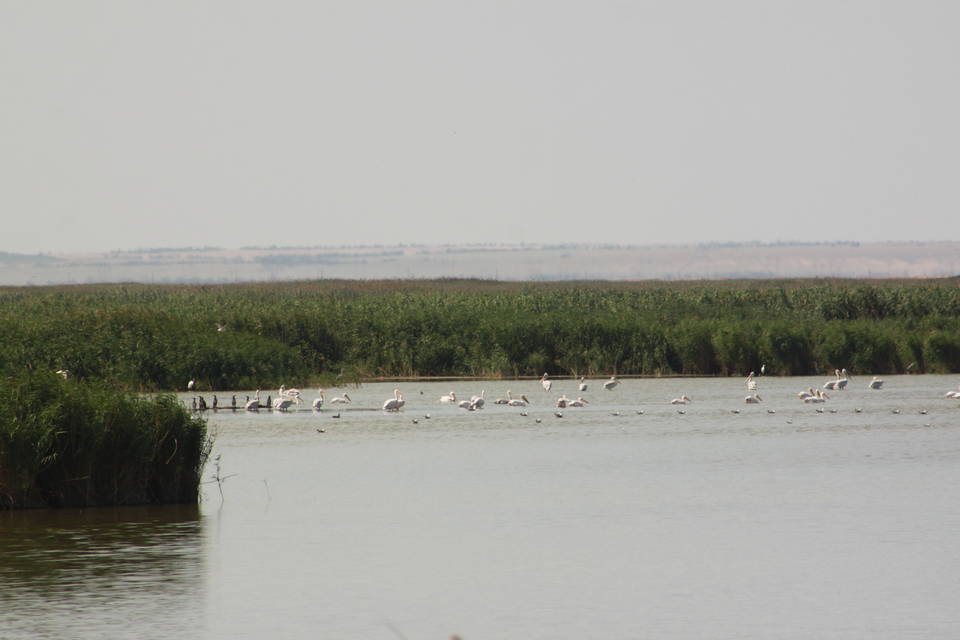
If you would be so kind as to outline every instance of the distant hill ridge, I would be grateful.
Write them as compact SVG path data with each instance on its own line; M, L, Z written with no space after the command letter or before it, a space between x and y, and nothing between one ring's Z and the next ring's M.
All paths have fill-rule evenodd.
M852 241L828 242L724 242L683 245L581 244L421 244L318 246L250 246L236 249L207 247L125 249L101 253L27 254L0 252L0 285L32 285L110 282L177 283L211 283L339 278L343 279L476 278L516 281L591 280L649 280L807 278L903 278L940 277L960 274L960 242L903 242L863 243Z

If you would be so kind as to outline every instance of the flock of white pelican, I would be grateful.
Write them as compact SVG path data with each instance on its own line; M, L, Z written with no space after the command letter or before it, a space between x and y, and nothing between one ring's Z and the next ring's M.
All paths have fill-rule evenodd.
M261 393L259 388L253 398L248 397L242 407L250 411L269 409L284 412L303 402L302 393L299 389L280 386L276 398L268 397L265 405L261 400ZM805 404L823 404L831 398L828 392L842 392L847 389L852 377L845 368L835 370L834 377L826 381L821 388L810 388L799 392L795 395ZM468 399L459 399L453 390L438 398L440 404L451 404L468 411L478 411L486 405L485 390L481 390L479 395L473 395ZM516 395L507 389L505 397L498 397L492 404L523 408L532 404L525 394ZM750 372L745 381L745 386L750 393L744 397L744 404L760 404L764 399L758 394L759 384L754 372ZM564 393L553 401L553 406L558 409L585 407L591 403L581 395L571 398ZM381 407L384 412L399 412L406 404L403 394L395 388L393 396L384 400ZM345 405L353 403L349 395L346 391L342 395L329 399L330 405ZM325 392L319 388L317 397L312 401L312 410L320 411L325 403ZM540 380L544 393L550 393L554 383L545 372ZM884 379L873 376L866 386L871 390L880 390L884 384ZM616 376L612 376L601 384L605 390L612 390L620 383ZM669 401L674 405L685 405L692 402L691 398L684 394ZM589 384L585 377L580 377L577 383L577 392L586 392ZM944 393L947 398L960 399L960 388ZM199 410L208 409L206 403L201 396ZM186 387L191 390L195 389L195 380L190 380ZM239 408L235 395L231 408ZM213 397L213 408L218 408L216 395ZM63 376L67 371L57 371ZM193 404L197 407L196 397Z

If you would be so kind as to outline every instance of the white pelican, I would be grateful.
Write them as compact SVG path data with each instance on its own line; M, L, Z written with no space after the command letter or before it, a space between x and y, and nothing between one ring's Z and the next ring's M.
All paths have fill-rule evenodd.
M279 397L273 401L273 409L280 411L287 411L294 403L299 404L300 400L299 396L295 396L291 397Z
M475 409L482 409L485 403L485 390L482 390L479 396L475 395L471 397L471 403Z
M761 402L762 398L757 394L753 394L745 397L745 403L751 404L755 404Z
M827 382L823 385L823 389L830 390L843 390L849 382L846 376L846 369L842 370L843 377L841 377L841 370L837 369L835 372L836 379Z
M548 380L548 375L545 371L541 379L541 383L545 391L549 392L552 386L552 381Z
M332 398L330 401L331 404L347 404L352 402L348 395L345 391L342 396Z
M810 388L806 391L802 391L797 394L801 400L806 400L807 398L815 396L817 394L813 388Z
M619 382L613 374L610 379L602 384L605 390L611 390L617 386Z
M313 400L312 406L314 410L320 410L324 402L324 392L321 388L319 391L319 397Z
M960 391L949 391L945 393L945 397L949 398L960 399Z
M806 403L822 403L826 401L830 397L826 394L821 391L822 390L816 389L814 395L805 398L802 400Z
M518 406L520 407L525 406L530 403L525 395L521 394L520 398L515 398L511 397L508 403L509 406Z
M458 407L470 411L474 411L476 408L472 402L468 400L463 400L458 403Z
M507 398L497 398L494 402L494 404L505 405L509 404L509 403L512 398L512 394L509 389L507 392Z
M579 381L578 389L581 393L587 391L588 386L584 376L582 376Z
M688 396L683 395L678 398L671 399L671 404L677 405L680 404L687 404L692 400Z
M282 398L300 398L301 394L300 390L295 388L287 389L282 384L278 391L278 395Z
M195 388L195 384L196 384L194 379L192 379L188 381L187 386L187 390L194 390Z
M884 381L878 377L874 376L868 386L869 389L880 389L884 383Z
M456 403L456 396L454 391L450 391L448 395L441 396L439 400L442 403Z
M753 378L755 372L751 371L746 380L746 385L748 390L757 390L757 382Z
M556 408L566 408L570 401L564 394L556 400Z
M385 411L398 411L405 403L402 395L398 389L394 389L394 398L390 398L384 401L382 408Z
M582 407L590 403L583 398L579 396L577 399L569 402L568 405L570 407Z
M258 410L260 407L260 391L258 388L256 391L255 398L246 402L245 407L246 410L251 411Z

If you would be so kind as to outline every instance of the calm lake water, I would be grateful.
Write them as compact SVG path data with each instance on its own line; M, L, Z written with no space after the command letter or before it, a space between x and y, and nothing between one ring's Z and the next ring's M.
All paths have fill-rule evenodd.
M827 378L760 378L761 405L746 405L743 379L627 380L610 392L593 379L588 393L579 393L573 380L556 381L549 395L534 381L401 383L408 405L397 415L378 411L396 385L373 384L347 389L353 404L316 413L222 412L210 416L223 483L206 483L200 506L0 513L0 638L333 638L391 639L592 638L960 638L960 402L942 397L960 381L956 376L890 376L881 391L866 390L867 378L858 377L823 405L804 405L795 394ZM487 408L471 413L437 401L450 390L466 397L486 390ZM593 402L555 417L552 401L561 393ZM527 410L492 404L509 389L532 399ZM684 393L693 401L682 408L668 402Z

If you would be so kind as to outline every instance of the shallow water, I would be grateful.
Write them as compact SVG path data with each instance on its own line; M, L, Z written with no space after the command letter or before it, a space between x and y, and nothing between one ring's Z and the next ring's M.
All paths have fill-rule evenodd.
M745 405L742 379L626 380L609 393L595 379L582 395L571 380L558 380L548 395L536 381L401 383L408 405L397 415L378 409L396 385L374 384L349 389L352 405L315 412L209 412L223 483L209 482L217 468L208 466L201 506L0 514L0 638L449 638L644 638L945 638L960 634L960 550L960 463L960 402L943 398L957 376L899 376L872 392L860 377L821 406L801 404L795 394L826 379L760 378L761 405ZM450 390L466 398L486 389L484 410L469 412L436 401ZM556 415L551 402L560 394L585 396L592 404ZM526 410L492 404L509 389L534 401ZM694 400L679 408L668 401L684 393Z

